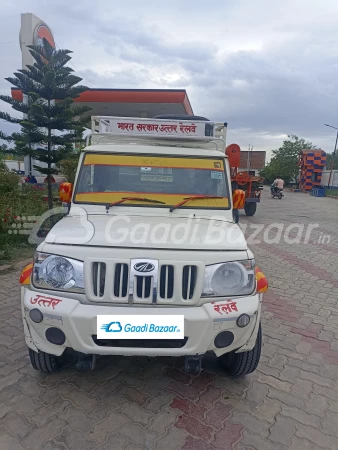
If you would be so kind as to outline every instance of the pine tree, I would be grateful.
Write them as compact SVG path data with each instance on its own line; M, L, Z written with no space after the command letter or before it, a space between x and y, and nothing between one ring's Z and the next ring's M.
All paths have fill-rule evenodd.
M65 65L71 60L71 50L55 50L45 38L42 45L32 45L28 46L35 61L33 65L28 65L26 69L18 70L13 76L5 79L21 90L23 94L27 96L27 102L16 100L9 96L0 95L0 99L11 105L15 111L23 113L23 119L16 118L7 113L0 112L0 118L8 122L21 125L21 131L7 135L0 131L0 138L15 144L15 152L19 155L29 156L47 165L46 167L34 166L36 170L47 176L48 194L48 208L53 209L52 175L58 173L57 164L66 157L73 147L73 143L82 141L82 137L88 118L82 116L91 109L85 106L73 107L74 99L89 88L78 84L82 79L72 74L73 70Z

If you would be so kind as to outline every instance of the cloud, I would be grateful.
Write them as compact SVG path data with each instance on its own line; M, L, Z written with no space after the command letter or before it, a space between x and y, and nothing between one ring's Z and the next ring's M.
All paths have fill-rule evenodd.
M238 142L245 149L252 143L256 149L269 149L279 147L287 134L296 134L331 152L334 143L334 132L324 127L324 123L338 124L336 109L338 98L338 83L337 78L338 30L336 26L338 4L332 0L309 4L306 0L277 2L240 0L216 1L207 4L200 0L173 1L162 3L127 1L118 3L102 0L94 6L90 0L84 0L79 3L52 0L46 3L41 0L19 0L13 4L5 2L0 33L0 93L9 93L9 84L2 80L20 66L20 52L18 44L18 35L20 24L20 12L29 10L44 19L53 30L59 48L69 48L74 51L71 65L90 87L127 88L186 88L195 113L229 123L229 140Z

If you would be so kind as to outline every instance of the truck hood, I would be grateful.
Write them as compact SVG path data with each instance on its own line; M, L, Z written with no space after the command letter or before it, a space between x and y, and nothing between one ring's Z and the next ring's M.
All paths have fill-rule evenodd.
M110 215L66 216L55 225L46 237L45 243L54 244L83 245L111 247L137 248L197 250L226 250L247 251L248 247L243 233L237 224L222 219L160 216L125 216L108 214Z

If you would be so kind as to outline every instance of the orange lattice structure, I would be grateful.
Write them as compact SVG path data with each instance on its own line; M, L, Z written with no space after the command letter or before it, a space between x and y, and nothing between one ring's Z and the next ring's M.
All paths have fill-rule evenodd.
M322 172L326 164L326 153L322 150L303 150L300 154L299 160L300 172L299 187L301 191L311 191L312 188L321 186Z

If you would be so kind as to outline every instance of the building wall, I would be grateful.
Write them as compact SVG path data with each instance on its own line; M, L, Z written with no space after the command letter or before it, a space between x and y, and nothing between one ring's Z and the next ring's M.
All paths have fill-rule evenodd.
M333 187L338 188L338 170L334 170L333 169L330 183L330 187ZM330 175L330 170L324 170L322 173L322 174L321 184L324 186L328 186L329 179Z
M266 152L264 151L253 151L251 152L250 153L251 159L250 166L250 170L255 170L262 169L265 167L266 157ZM242 151L241 149L240 156L240 166L242 171L246 171L248 166L248 151Z
M251 167L249 172L252 173L250 172L254 173L255 176L259 176L259 171L262 169L253 169ZM247 166L243 167L241 167L237 170L240 172L246 172L247 170Z
M24 172L25 170L25 166L23 161L11 160L4 160L4 162L7 168L11 171L13 170L17 172Z

